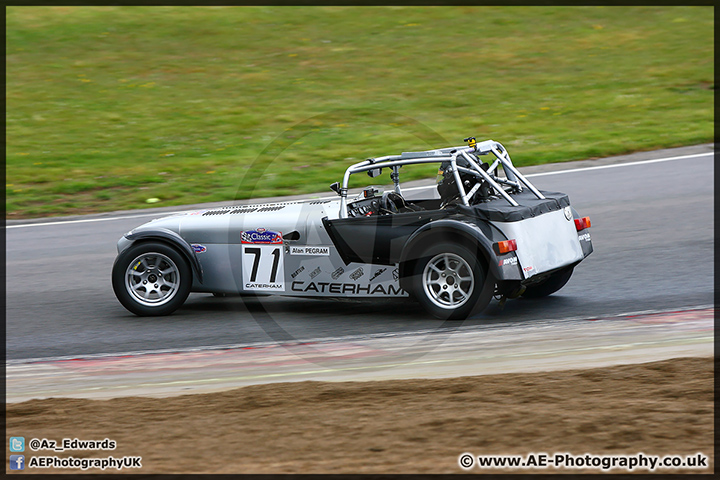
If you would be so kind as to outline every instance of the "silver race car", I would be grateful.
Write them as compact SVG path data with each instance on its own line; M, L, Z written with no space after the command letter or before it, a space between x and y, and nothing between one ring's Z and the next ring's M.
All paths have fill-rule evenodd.
M413 297L433 316L445 319L463 319L485 308L494 295L501 299L550 295L566 285L576 265L592 252L589 218L579 216L564 193L537 190L515 167L502 144L491 140L478 142L471 136L467 145L367 159L346 169L342 182L331 185L338 197L268 204L250 204L174 214L137 227L120 239L112 274L113 290L123 306L139 316L169 315L183 304L191 292L250 295L279 295L313 297ZM430 165L439 167L436 186L401 188L400 170ZM391 180L384 192L372 186L350 195L350 176L364 172L376 179L385 171Z

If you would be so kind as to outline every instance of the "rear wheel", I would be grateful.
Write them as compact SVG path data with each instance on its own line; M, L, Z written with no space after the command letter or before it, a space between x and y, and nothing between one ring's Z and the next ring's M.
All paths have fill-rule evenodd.
M413 279L413 293L420 304L431 314L442 319L465 319L471 314L485 308L491 299L494 288L494 284L477 255L462 245L451 243L440 243L426 249L415 264Z
M130 247L119 255L114 264L112 274L112 281L115 294L122 305L131 312L140 316L160 316L170 314L182 305L189 295L192 283L192 272L185 258L173 248L161 242L147 242Z
M554 273L542 282L534 285L527 286L521 296L528 298L539 298L547 296L561 289L569 280L573 272L574 267L568 267Z

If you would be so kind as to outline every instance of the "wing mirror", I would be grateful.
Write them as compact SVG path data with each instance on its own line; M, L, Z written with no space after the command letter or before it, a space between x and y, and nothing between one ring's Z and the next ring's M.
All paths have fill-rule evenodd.
M380 176L382 172L382 168L377 168L369 170L368 169L367 173L369 177L374 178Z
M337 193L339 196L340 194L340 183L338 182L336 182L330 185L330 189Z

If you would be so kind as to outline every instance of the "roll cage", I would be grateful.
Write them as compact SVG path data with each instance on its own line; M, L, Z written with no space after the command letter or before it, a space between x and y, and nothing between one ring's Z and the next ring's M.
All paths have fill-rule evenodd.
M342 183L337 190L340 196L340 218L348 218L347 198L350 175L367 171L371 177L378 176L383 168L390 168L395 192L402 195L399 179L399 170L402 165L449 162L462 203L467 206L484 181L513 207L519 205L509 194L522 192L524 184L538 199L545 199L542 193L535 188L513 165L509 155L503 145L493 140L488 140L478 143L473 136L465 139L468 145L416 152L404 152L400 154L368 159L350 166L345 172ZM466 191L459 174L466 172L478 181ZM487 169L481 167L482 161L477 157L492 153L496 158ZM458 165L457 161L460 156L466 161L469 167ZM504 178L499 176L498 166L503 166Z

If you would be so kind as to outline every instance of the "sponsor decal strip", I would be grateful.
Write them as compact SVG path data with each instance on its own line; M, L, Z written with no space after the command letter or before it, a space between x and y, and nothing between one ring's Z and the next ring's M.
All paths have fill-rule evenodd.
M510 265L517 265L518 261L517 257L512 257L501 260L500 259L499 266Z
M330 248L327 246L290 246L290 255L305 255L326 256L330 256Z
M405 295L404 290L398 286L391 284L386 286L381 284L372 285L368 284L364 285L344 283L310 282L292 281L291 290L297 292L332 293L340 294L363 295L397 295L401 296Z
M376 278L387 270L387 268L380 268L375 272L369 280L371 282Z
M301 266L301 267L296 270L296 271L291 274L291 276L293 279L299 274L305 270L305 266Z
M363 276L364 274L363 268L361 267L360 267L354 271L349 275L351 279L356 280Z
M334 271L331 275L331 276L333 280L337 280L344 272L345 271L343 267L340 267Z
M316 267L309 275L311 279L315 278L317 276L321 273L321 269L320 267Z

